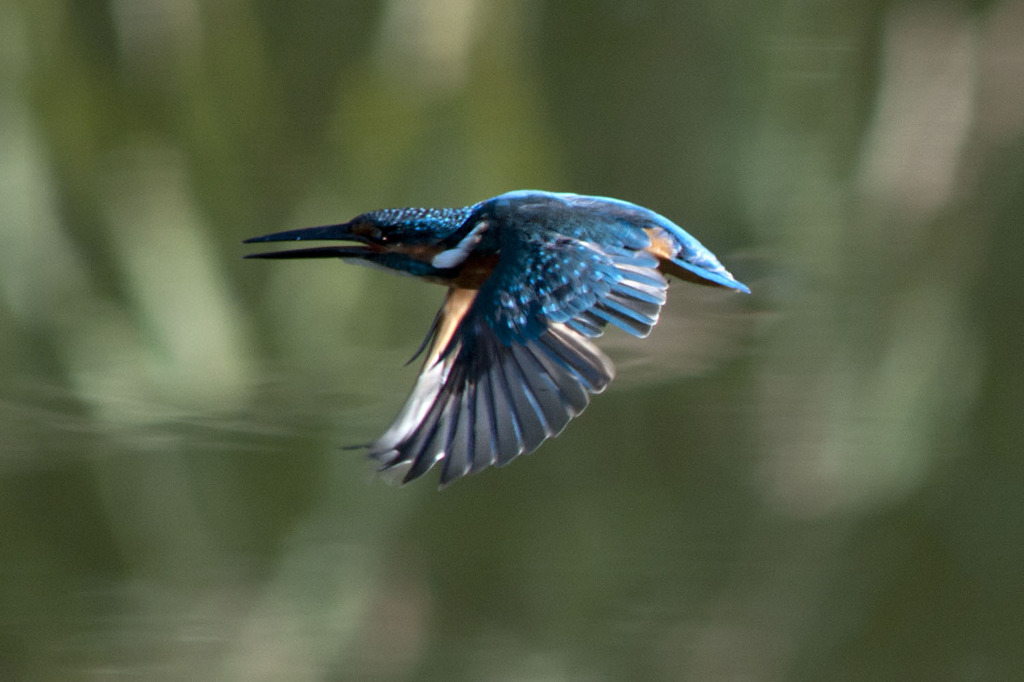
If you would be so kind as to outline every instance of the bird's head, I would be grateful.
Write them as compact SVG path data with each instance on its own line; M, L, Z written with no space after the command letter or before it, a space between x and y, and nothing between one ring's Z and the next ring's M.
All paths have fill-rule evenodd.
M360 215L345 223L285 231L247 239L245 243L296 241L344 241L350 244L323 246L250 254L245 258L295 259L300 258L344 258L412 275L428 277L436 275L440 269L433 263L435 255L444 248L441 244L445 238L456 232L471 214L472 208L446 209L407 208L378 210Z

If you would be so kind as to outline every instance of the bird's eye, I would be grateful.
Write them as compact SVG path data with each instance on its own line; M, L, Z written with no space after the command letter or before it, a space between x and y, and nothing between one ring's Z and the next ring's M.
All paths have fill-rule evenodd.
M367 239L375 241L386 241L386 236L382 232L379 227L368 221L361 221L353 225L352 230L353 233Z

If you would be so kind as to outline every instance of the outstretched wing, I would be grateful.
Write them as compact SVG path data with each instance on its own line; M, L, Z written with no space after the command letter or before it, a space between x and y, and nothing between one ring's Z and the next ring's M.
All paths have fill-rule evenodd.
M557 434L589 403L589 395L603 391L615 373L610 360L588 340L610 323L643 337L657 321L667 285L653 255L618 244L601 247L541 229L525 229L502 234L500 264L479 290L451 289L433 327L425 363L412 392L396 421L380 439L369 445L369 455L385 469L405 467L404 482L419 477L440 461L442 486L462 476L492 465L500 466L537 448L544 440Z
M750 294L749 288L734 278L718 260L716 256L695 238L672 221L649 209L632 203L612 198L559 193L559 198L573 211L588 214L588 220L575 228L584 235L597 228L606 237L610 231L634 247L637 239L650 242L646 249L661 260L660 269L666 273L694 283L722 287Z

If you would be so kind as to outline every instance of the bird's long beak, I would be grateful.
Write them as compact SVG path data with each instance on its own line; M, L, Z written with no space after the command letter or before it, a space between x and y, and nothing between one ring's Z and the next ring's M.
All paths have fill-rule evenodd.
M281 251L248 254L244 258L286 259L293 258L322 258L333 257L364 258L378 251L367 237L352 232L351 223L339 224L290 230L247 239L242 243L253 243L295 241L322 241L331 240L360 242L356 245L334 246L324 246Z

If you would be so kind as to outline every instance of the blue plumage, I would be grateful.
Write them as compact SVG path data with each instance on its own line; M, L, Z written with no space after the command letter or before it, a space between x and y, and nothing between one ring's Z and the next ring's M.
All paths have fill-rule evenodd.
M473 207L453 208L415 208L383 209L369 212L355 219L361 219L388 228L392 239L401 240L406 243L420 243L433 242L454 232L462 225L473 211Z
M256 258L301 258L340 257L445 284L449 292L427 338L425 364L403 409L389 430L367 449L382 469L403 468L407 482L441 462L441 485L487 466L504 464L556 434L589 403L589 395L603 391L615 372L609 360L590 341L611 324L641 338L655 325L666 298L666 273L693 282L748 292L700 242L670 220L645 208L618 199L536 191L513 191L468 207L453 209L384 209L363 214L346 223L277 233L247 240L253 242L316 240L343 240L354 244L252 254Z

